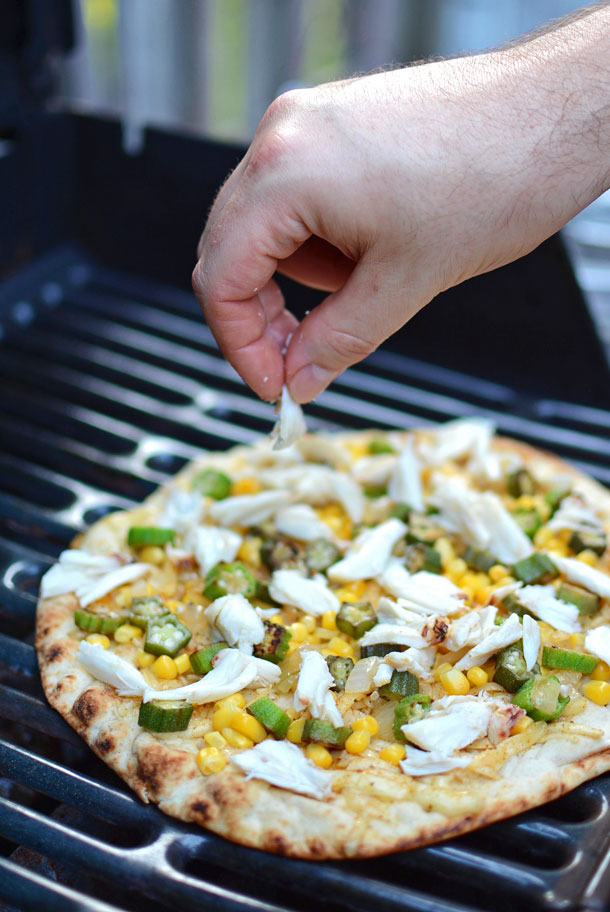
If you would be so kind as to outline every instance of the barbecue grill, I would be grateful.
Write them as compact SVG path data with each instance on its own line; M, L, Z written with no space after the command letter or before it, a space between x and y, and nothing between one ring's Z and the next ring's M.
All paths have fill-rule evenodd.
M255 399L220 355L187 286L200 223L219 182L239 158L240 149L150 130L136 158L122 151L120 123L66 111L46 112L31 93L22 99L27 113L5 143L0 163L0 192L5 203L0 267L6 276L0 287L0 373L2 377L0 481L0 896L5 909L98 912L208 908L231 912L310 909L434 912L601 910L610 905L610 775L601 776L549 805L440 845L369 861L310 863L263 854L175 821L139 801L48 706L42 694L32 642L38 580L78 530L109 511L133 505L201 451L251 441L271 428L272 407ZM464 415L491 415L501 431L567 457L603 482L610 483L610 410L607 363L558 239L553 239L524 261L444 295L382 350L341 376L307 411L311 428L419 425ZM296 312L315 305L316 294L285 284ZM50 40L61 46L69 41L60 29Z

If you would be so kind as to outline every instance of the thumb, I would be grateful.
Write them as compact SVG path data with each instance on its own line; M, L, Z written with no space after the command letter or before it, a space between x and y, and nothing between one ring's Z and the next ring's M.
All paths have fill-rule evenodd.
M406 279L402 270L396 270L395 264L371 264L365 257L360 262L347 281L339 291L330 295L303 320L293 335L286 356L286 376L291 395L297 402L304 403L314 398L343 370L363 359L406 322L432 297L424 287Z

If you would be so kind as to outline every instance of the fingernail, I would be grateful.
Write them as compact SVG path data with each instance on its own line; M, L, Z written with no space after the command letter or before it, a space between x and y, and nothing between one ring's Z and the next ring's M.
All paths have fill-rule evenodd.
M293 399L299 403L304 403L310 401L324 389L333 380L336 375L334 372L323 368L315 364L309 364L299 369L289 382L289 389Z

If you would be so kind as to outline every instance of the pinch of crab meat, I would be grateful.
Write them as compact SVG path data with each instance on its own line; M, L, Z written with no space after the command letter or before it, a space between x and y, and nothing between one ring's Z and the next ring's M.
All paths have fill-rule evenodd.
M195 542L194 553L203 575L207 574L211 568L221 561L226 562L234 560L242 542L242 535L232 530L214 526L199 526L195 532Z
M580 585L603 598L610 598L610 578L604 573L586 564L582 561L572 558L558 557L553 555L552 560L559 571L571 582L575 584Z
M404 773L412 777L441 774L457 768L462 768L467 766L471 763L473 758L468 755L458 755L448 756L441 751L426 751L407 745L405 759L401 761L399 765Z
M281 394L279 414L279 419L271 433L274 450L282 450L294 444L307 431L304 415L301 407L292 398L286 385L284 385Z
M523 586L519 591L519 602L540 619L559 630L569 633L574 633L581 630L579 619L579 614L577 606L564 602L556 598L553 585Z
M593 655L609 664L610 664L610 627L603 625L588 631L585 637L585 648Z
M351 474L360 485L365 486L383 486L387 485L397 464L397 458L396 454L387 453L382 455L363 457L357 460L351 468Z
M129 662L106 649L100 644L94 644L84 640L80 642L77 654L77 658L87 671L95 678L115 688L120 696L135 696L143 694L148 686L142 674Z
M323 799L331 792L331 773L317 766L305 756L298 746L289 742L266 739L250 749L231 756L231 761L246 773L246 779L256 778L265 781L274 786L318 799Z
M492 710L488 727L487 735L491 744L495 746L503 740L510 736L515 725L519 720L525 716L525 710L509 702L497 700L489 700L492 706Z
M489 597L489 602L496 604L501 602L510 594L515 592L523 587L523 583L520 581L516 581L499 587L494 590Z
M473 470L490 478L499 478L498 456L490 452L490 445L496 426L485 418L464 418L448 422L431 431L426 431L426 438L420 441L418 447L420 455L427 465L440 466L445 462L470 455Z
M527 670L530 671L533 667L537 660L541 641L541 636L538 623L529 615L525 614L522 619L523 637L523 653Z
M547 524L548 528L554 531L566 529L578 531L604 531L603 525L593 509L586 504L581 496L571 495L563 499L557 511Z
M164 507L158 522L161 527L170 528L181 534L191 533L201 521L205 508L205 501L202 495L196 491L185 491L177 487L172 487L167 496Z
M326 466L307 464L278 469L268 470L260 474L261 482L269 488L279 488L290 491L296 499L315 505L322 505L332 502L339 502L352 522L360 522L364 513L365 498L362 490L354 478L345 473Z
M330 722L334 727L342 727L343 721L334 699L329 689L335 686L335 681L328 668L326 661L319 652L308 650L302 654L300 671L294 697L294 708L299 711L308 708L312 717Z
M359 642L361 646L375 645L391 643L392 644L409 646L419 648L423 648L429 645L424 636L419 632L412 628L395 624L378 624L370 630L366 632Z
M402 651L391 652L384 657L384 663L396 670L401 671L409 671L419 679L429 682L433 680L431 672L435 660L436 650L434 646L429 646L422 648L416 648L412 647Z
M311 541L319 538L334 539L333 531L324 521L320 519L314 509L309 504L296 504L286 506L275 514L275 527L278 532L299 541Z
M459 670L466 670L476 665L484 664L490 657L506 647L518 641L522 636L522 629L518 615L512 613L503 624L497 627L461 658L453 667Z
M385 596L381 596L378 603L377 610L377 619L378 623L391 624L412 627L419 631L424 621L432 615L428 612L422 612L417 610L417 606L411 608L411 605L403 600L396 602Z
M413 603L412 610L418 610L424 613L440 613L449 616L463 609L465 602L465 596L457 586L450 580L443 576L425 571L419 571L413 575L409 573L399 558L390 558L382 572L375 577L379 584L397 598L406 600Z
M241 526L256 525L268 519L280 509L290 503L291 497L288 492L275 490L266 490L254 494L240 495L216 501L209 507L208 514L214 521L226 526Z
M388 684L391 680L394 670L391 666L384 661L379 666L373 677L373 684L378 688Z
M297 443L299 455L309 462L324 464L340 469L348 469L351 464L351 455L344 442L332 436L328 436L320 433L303 436Z
M397 462L388 486L388 493L395 502L408 504L414 511L423 512L425 507L421 477L421 464L415 452L412 437L409 437L400 451Z
M143 694L144 702L163 700L187 700L194 704L203 704L217 701L240 691L250 686L269 686L278 682L281 672L280 667L266 660L247 655L236 649L228 648L220 651L212 660L212 670L197 681L182 687L157 690L147 687Z
M327 572L328 578L335 582L350 582L363 579L371 579L381 574L390 559L392 551L397 542L405 536L407 529L404 523L394 517L374 528L365 530L359 535L348 549L344 558L329 568Z
M150 565L146 563L126 563L117 556L94 555L78 549L71 549L61 553L58 562L42 577L40 590L43 599L70 592L75 593L82 607L86 606L108 594L116 588L140 578L150 571Z
M451 623L448 635L445 640L444 645L452 651L460 649L466 646L473 646L480 642L496 629L495 622L497 609L494 605L471 611Z
M253 650L253 645L260 643L265 637L265 628L263 622L247 599L241 594L230 594L215 600L205 609L204 613L208 621L216 629L212 638L216 641L225 641L231 646L235 646L244 653L251 655Z
M473 697L468 700L457 701L449 703L444 700L436 702L428 714L420 720L402 725L401 729L407 740L428 751L437 751L447 757L478 739L486 735L491 715L491 707L484 702Z
M312 579L306 577L297 569L281 569L273 572L269 587L269 594L275 601L281 604L294 606L306 613L319 616L330 610L336 612L340 609L340 602L334 593L329 589L323 576L319 575Z

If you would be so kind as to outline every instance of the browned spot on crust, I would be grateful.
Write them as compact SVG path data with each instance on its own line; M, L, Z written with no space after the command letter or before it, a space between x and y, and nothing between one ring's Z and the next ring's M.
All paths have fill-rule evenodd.
M49 626L45 626L40 632L42 637L46 637L49 633L50 629Z
M78 718L82 721L84 725L88 726L97 714L100 708L99 695L95 689L91 689L85 690L75 702L73 706L73 711Z
M146 751L138 752L139 771L140 777L144 781L153 800L159 800L159 796L166 792L169 784L177 782L182 778L191 778L187 773L187 766L190 770L192 763L192 758L187 752L176 750L169 750L162 744L148 745Z
M262 847L262 848L274 853L282 855L288 855L291 847L291 845L280 832L270 831Z
M324 858L328 856L329 852L329 846L322 840L317 837L314 837L306 841L310 851L312 858Z
M63 690L74 682L77 677L73 674L67 675L58 682L55 688L55 695L60 695L63 691Z
M48 649L45 655L46 661L49 664L64 656L62 644L57 644Z
M193 815L204 824L213 821L217 816L217 812L214 806L210 802L203 799L196 799L191 805L191 811Z
M95 746L98 751L103 754L111 751L116 748L116 744L115 740L111 734L107 734L95 741Z

